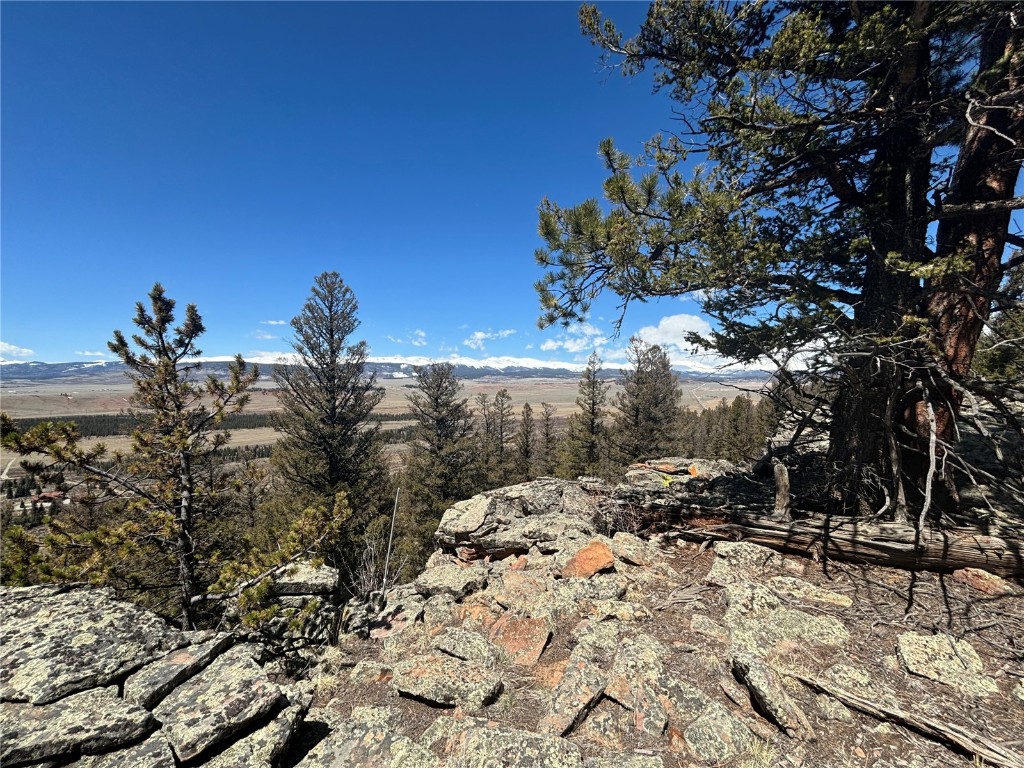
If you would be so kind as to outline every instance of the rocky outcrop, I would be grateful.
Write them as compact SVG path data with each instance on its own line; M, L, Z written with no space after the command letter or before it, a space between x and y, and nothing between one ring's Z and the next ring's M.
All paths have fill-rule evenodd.
M312 701L298 689L274 684L255 660L264 654L259 646L235 645L230 635L210 632L179 632L149 612L115 599L111 591L80 586L42 587L0 590L0 622L3 652L0 656L0 761L5 767L39 763L64 764L77 758L82 767L201 765L242 766L273 765L285 749Z
M330 750L369 765L494 766L696 766L847 765L904 766L959 765L965 750L990 764L1021 765L1024 758L1014 748L1024 707L1017 695L1021 661L991 652L998 642L1012 649L1012 629L998 630L980 614L971 629L956 624L988 606L1021 615L1021 588L995 576L981 593L966 581L873 568L826 573L819 565L746 542L719 542L705 548L664 534L648 541L620 530L609 536L609 521L623 520L624 494L595 480L574 483L548 479L479 495L448 510L437 534L441 546L413 587L390 590L380 615L403 618L393 626L379 620L376 640L344 636L340 647L359 662L350 675L343 673L324 710L334 722ZM734 469L722 462L665 465L684 479L657 479L650 465L637 470L632 502L651 504L667 486L678 501L717 492ZM907 623L907 612L891 601L911 588L928 630ZM381 708L392 727L377 739L359 702ZM963 729L964 694L984 713L984 728ZM906 712L929 712L926 740ZM957 607L944 630L935 628L944 605Z
M1014 581L975 573L951 577L872 567L823 565L744 541L688 542L671 530L646 539L620 529L640 503L670 511L669 496L690 509L709 510L730 494L737 477L731 465L673 460L631 469L631 492L589 479L577 483L547 479L479 495L448 510L438 532L439 549L417 580L369 600L316 671L313 706L303 689L280 685L261 669L259 648L215 633L179 633L102 591L79 589L8 590L0 613L6 656L1 662L3 765L51 762L87 766L401 766L405 768L488 766L615 768L822 766L868 765L877 768L920 768L977 764L1024 768L1020 724L1024 719L1024 667L1018 650L1024 590ZM89 650L75 665L76 646Z

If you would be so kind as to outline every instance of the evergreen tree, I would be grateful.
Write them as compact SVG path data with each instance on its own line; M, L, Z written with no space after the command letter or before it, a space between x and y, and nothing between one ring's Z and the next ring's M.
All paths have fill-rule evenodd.
M634 336L627 351L627 357L634 367L623 371L623 385L616 397L612 436L619 461L624 464L674 455L677 446L677 430L681 409L680 402L682 395L681 387L666 353L657 345L648 344Z
M407 513L403 522L404 553L413 567L421 565L429 551L432 536L445 510L457 501L471 497L479 489L473 471L476 449L473 413L466 398L460 398L462 387L450 363L436 363L416 368L417 391L407 396L416 423L406 472L407 492Z
M331 557L337 564L351 568L360 555L360 536L372 519L380 514L390 492L379 423L368 418L384 396L384 389L377 386L375 375L366 371L367 347L365 341L349 341L358 326L356 297L336 272L324 272L316 277L310 295L299 314L290 321L295 335L291 343L298 362L274 367L274 376L282 409L273 425L283 434L272 456L276 467L302 506L313 504L333 509L337 494L345 494L352 516Z
M970 374L977 343L1015 259L1007 245L1024 245L1011 228L1011 212L1024 206L1015 188L1024 158L1024 112L1019 92L1024 35L1018 2L731 3L654 1L638 34L628 39L590 3L579 10L583 31L630 75L654 70L655 84L678 102L679 131L653 137L637 160L604 141L606 212L595 199L567 209L544 200L539 221L545 244L536 257L548 271L538 285L545 323L580 321L603 289L617 293L623 306L652 296L699 295L703 311L717 322L713 334L689 339L735 359L786 361L795 350L822 350L790 384L831 414L829 491L846 513L878 515L880 510L899 521L937 519L956 504L955 481L971 482L967 456L945 458L957 445L961 404L993 398L993 389ZM1014 473L1015 494L1024 499L1020 473ZM1016 419L1006 406L999 409L1010 428Z
M229 479L216 467L215 452L227 443L230 434L221 427L226 415L239 412L248 403L248 391L259 377L256 367L248 368L239 355L230 365L227 382L210 375L200 382L197 340L206 331L195 305L187 305L183 323L175 327L174 303L158 282L149 294L150 308L137 302L134 323L140 330L128 341L119 330L107 347L124 363L133 386L129 413L135 424L128 453L109 455L102 445L83 449L80 434L73 423L42 423L21 434L4 415L3 444L23 454L36 453L46 456L51 463L33 462L24 465L34 474L52 478L70 469L85 477L84 484L91 492L79 526L57 524L51 529L50 544L55 554L47 569L54 578L90 579L153 594L152 606L165 611L174 603L183 629L194 629L197 607L213 579L216 550L226 545L213 535Z
M532 479L534 475L534 466L536 451L536 428L531 405L526 402L522 409L516 433L514 439L514 462L515 472L513 482L523 482Z
M584 475L601 475L607 472L605 412L605 406L610 385L599 378L601 362L595 351L590 356L579 383L576 403L580 410L569 417L566 433L561 446L560 475L572 478Z
M539 436L539 448L537 454L537 475L542 476L553 476L557 470L558 436L555 431L554 417L556 410L551 404L541 402L542 407Z

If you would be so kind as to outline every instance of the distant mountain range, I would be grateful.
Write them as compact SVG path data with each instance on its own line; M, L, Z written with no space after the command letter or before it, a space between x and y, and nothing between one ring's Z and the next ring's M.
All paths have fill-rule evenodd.
M13 361L0 361L0 382L5 386L50 382L56 384L65 383L124 384L125 365L119 361L53 363ZM519 378L562 378L577 379L584 368L584 364L542 361L526 358L488 358L480 360L469 358L453 358L442 362L452 362L457 378L468 380L490 377ZM369 358L366 369L377 374L378 379L406 379L414 377L414 367L434 362L426 358ZM770 373L759 370L718 371L688 368L677 365L675 369L682 379L721 380L768 380ZM220 375L226 374L228 358L203 359L203 372ZM269 378L275 360L255 360L262 368L263 377ZM603 370L606 376L617 375L620 367L608 364Z

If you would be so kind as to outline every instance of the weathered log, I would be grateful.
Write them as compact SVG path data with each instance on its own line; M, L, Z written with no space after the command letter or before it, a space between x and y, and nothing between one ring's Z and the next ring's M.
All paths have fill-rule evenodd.
M698 512L699 517L688 518L685 510L680 510L678 523L680 536L689 540L743 540L787 553L813 557L819 560L831 559L918 570L949 572L967 567L979 568L1004 577L1024 577L1024 544L1021 540L987 535L965 528L917 531L914 526L891 523L875 524L847 517L815 516L792 522L784 522L760 516L723 513L719 516L705 509Z
M942 721L894 706L887 706L825 683L818 679L813 679L792 671L785 671L787 675L815 690L829 695L845 705L881 720L896 723L955 747L986 764L1003 768L1024 768L1024 757L1009 746L993 740L956 723Z

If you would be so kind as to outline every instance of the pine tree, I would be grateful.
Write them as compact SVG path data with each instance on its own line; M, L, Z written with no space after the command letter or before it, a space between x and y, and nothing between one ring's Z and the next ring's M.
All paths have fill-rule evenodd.
M599 378L601 361L595 351L590 357L579 382L576 403L580 410L569 417L566 433L562 442L559 471L562 476L572 478L584 475L601 475L607 472L605 412L605 406L610 385Z
M258 369L248 367L239 355L230 365L227 382L212 376L196 380L201 366L197 341L206 329L194 304L187 306L183 323L175 327L174 303L158 282L149 294L150 308L137 302L134 323L140 330L128 341L119 330L107 347L124 363L133 386L129 413L135 424L128 453L109 455L102 445L87 449L81 446L81 436L73 423L42 423L23 434L4 416L3 444L23 454L36 453L47 456L51 463L25 463L30 472L51 478L69 470L84 476L83 486L90 491L79 531L59 523L51 528L50 545L56 553L47 570L56 578L88 578L155 595L152 605L162 610L175 603L182 628L194 629L197 607L214 577L213 560L217 549L227 546L213 535L229 479L217 467L214 453L228 442L229 434L221 425L228 414L240 412L248 402L248 391L258 379Z
M351 568L359 555L361 533L381 511L389 495L389 481L378 424L368 418L385 394L383 388L377 386L374 374L366 372L367 346L365 341L349 341L358 326L356 297L336 272L324 272L316 277L310 295L299 314L290 321L295 335L291 344L298 362L274 367L274 377L282 410L276 417L274 427L283 434L274 451L274 464L301 505L317 504L332 510L337 494L344 493L353 515L331 558L338 564Z
M999 398L1003 426L1019 430L1008 402L1021 394L1019 382L988 383L971 374L972 359L1007 278L1019 261L1008 246L1024 246L1010 216L1024 206L1017 184L1024 159L1024 112L1020 95L1024 35L1019 2L918 2L736 3L658 0L635 36L627 37L591 3L580 7L580 26L626 76L651 71L655 85L677 102L678 131L651 137L638 158L605 140L599 148L607 169L604 207L595 198L569 208L543 201L539 228L545 244L535 255L547 272L538 284L544 324L586 319L592 302L606 289L617 294L623 311L633 300L678 295L697 297L716 331L687 338L741 362L770 359L784 366L794 351L820 350L790 382L801 400L830 417L828 491L840 513L936 522L957 506L956 485L977 482L969 456L947 457L960 440L962 405ZM1017 500L1024 500L1022 479L995 449L991 457L1005 466Z
M416 421L406 473L407 490L407 514L403 522L404 552L413 567L421 565L429 551L431 538L445 510L457 501L469 498L479 489L473 470L476 460L476 449L473 413L466 398L460 398L462 387L450 363L436 363L415 369L417 391L407 396L410 408Z
M531 405L526 402L522 409L514 439L514 466L515 470L513 482L523 482L533 478L536 452L536 428Z
M559 445L558 436L555 431L554 417L556 410L551 404L541 402L542 407L539 437L539 446L537 458L537 475L542 476L553 476L557 468L556 462Z
M616 411L613 422L612 437L618 459L624 464L674 455L678 442L677 429L681 411L680 401L682 396L681 387L666 353L657 345L648 344L634 336L626 355L634 367L623 372L623 387L614 400Z

